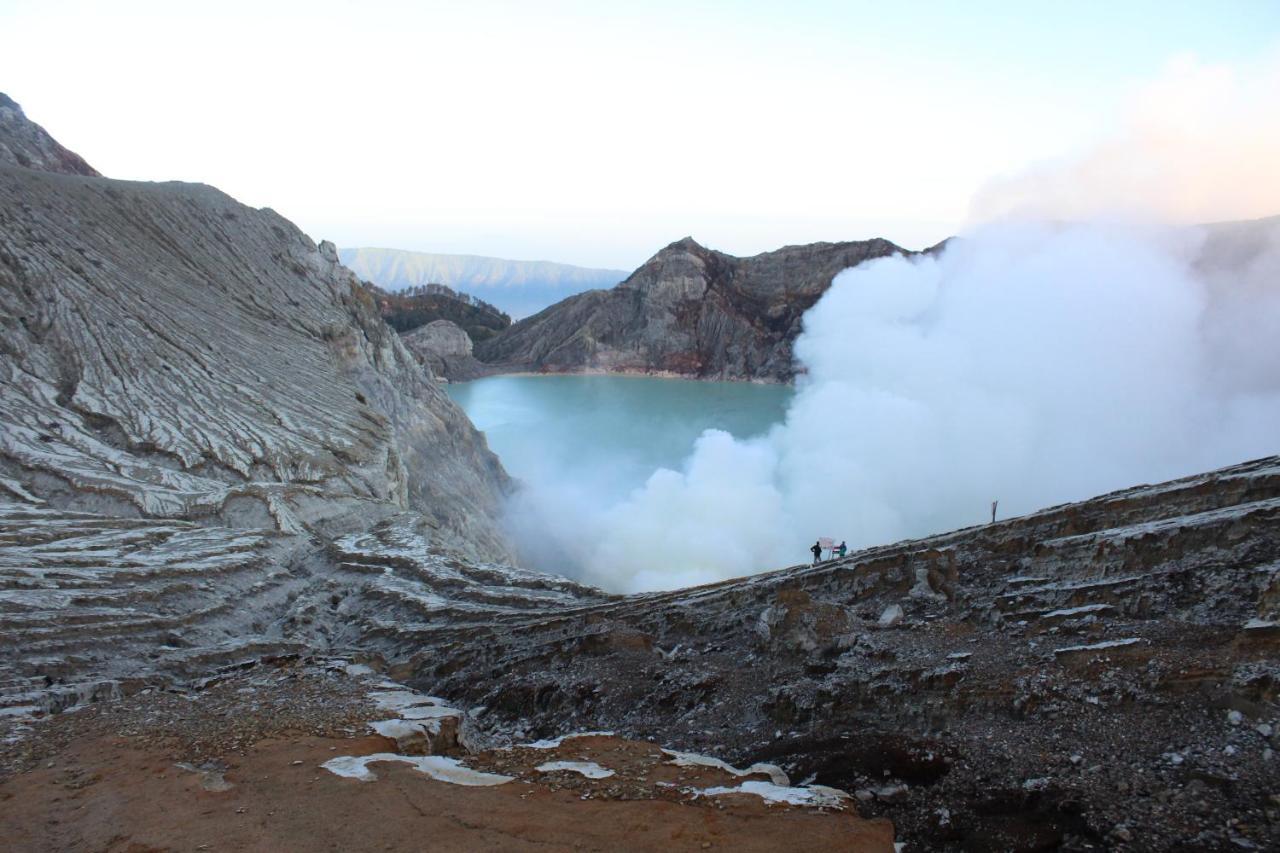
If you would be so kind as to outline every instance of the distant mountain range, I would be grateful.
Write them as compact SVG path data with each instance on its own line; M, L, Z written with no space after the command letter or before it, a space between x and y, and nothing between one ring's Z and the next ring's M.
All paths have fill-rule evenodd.
M515 318L527 316L567 297L587 290L612 287L630 275L627 271L589 268L545 261L519 261L480 256L430 253L381 248L346 248L339 251L341 261L358 275L385 289L393 291L429 284L444 284L491 303Z

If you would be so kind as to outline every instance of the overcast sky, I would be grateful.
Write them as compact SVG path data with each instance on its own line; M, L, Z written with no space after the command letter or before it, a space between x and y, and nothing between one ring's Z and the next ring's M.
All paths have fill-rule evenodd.
M576 3L500 2L114 3L0 0L0 87L61 141L112 178L210 182L250 205L274 207L312 235L346 246L372 245L633 268L664 244L688 234L715 248L746 255L791 243L884 236L911 247L928 245L962 227L974 194L989 181L1089 147L1106 134L1135 92L1179 61L1246 64L1276 53L1280 38L1280 1L977 2Z

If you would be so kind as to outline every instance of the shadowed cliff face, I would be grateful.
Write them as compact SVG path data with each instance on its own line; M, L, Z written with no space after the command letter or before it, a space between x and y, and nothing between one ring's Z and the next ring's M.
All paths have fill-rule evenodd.
M20 166L43 171L90 176L99 176L98 172L78 155L62 146L39 125L29 120L25 115L20 105L4 94L0 92L0 164Z
M835 274L869 259L908 252L884 240L788 247L745 259L704 248L689 237L663 249L616 288L576 295L516 324L476 348L477 357L502 369L565 372L584 370L675 374L701 378L788 381L794 374L792 344L801 330L801 317L830 286Z

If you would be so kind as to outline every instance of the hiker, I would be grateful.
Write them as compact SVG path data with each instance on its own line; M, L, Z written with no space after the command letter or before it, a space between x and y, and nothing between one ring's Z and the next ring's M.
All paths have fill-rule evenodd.
M846 556L847 552L847 547L846 542L842 540L837 550L838 557L842 558Z
M822 549L820 542L816 542L810 549L813 555L813 564L817 564L820 560Z

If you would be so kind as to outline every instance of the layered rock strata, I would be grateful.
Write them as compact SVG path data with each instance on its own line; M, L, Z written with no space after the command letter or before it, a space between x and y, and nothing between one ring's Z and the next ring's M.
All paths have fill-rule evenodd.
M97 177L99 173L78 155L59 144L44 128L28 119L19 104L3 93L0 93L0 164L18 166L44 171Z
M218 666L327 644L333 620L314 624L298 597L344 584L315 576L334 567L324 550L333 539L394 519L414 530L420 548L478 565L511 557L496 522L509 481L482 437L380 317L367 291L325 242L318 246L276 212L248 208L207 185L131 183L0 164L0 706L46 712L170 679L197 678ZM11 151L34 130L3 126L0 141Z
M1144 486L1018 518L708 587L620 598L563 579L512 568L495 522L507 479L481 437L380 318L366 291L325 243L317 246L273 211L248 209L208 186L128 183L0 165L0 709L9 720L211 677L264 659L335 653L359 658L466 713L462 728L475 748L573 731L608 729L744 765L775 764L796 783L854 790L862 811L891 817L902 835L928 849L1273 848L1280 846L1280 807L1275 800L1280 688L1280 456L1156 486ZM757 378L785 378L794 323L839 268L898 249L883 242L789 249L752 259L731 259L682 240L616 290L580 298L573 323L554 308L525 326L527 365L551 370L573 365ZM771 282L804 280L818 266L823 275L779 301ZM1234 257L1254 250L1230 241L1219 248Z
M507 478L479 435L381 320L357 278L338 263L331 244L316 245L274 211L249 209L209 186L125 183L0 167L0 422L0 484L10 496L70 510L124 517L175 519L301 534L359 529L393 512L416 509L438 522L440 534L476 556L506 556L492 521Z

